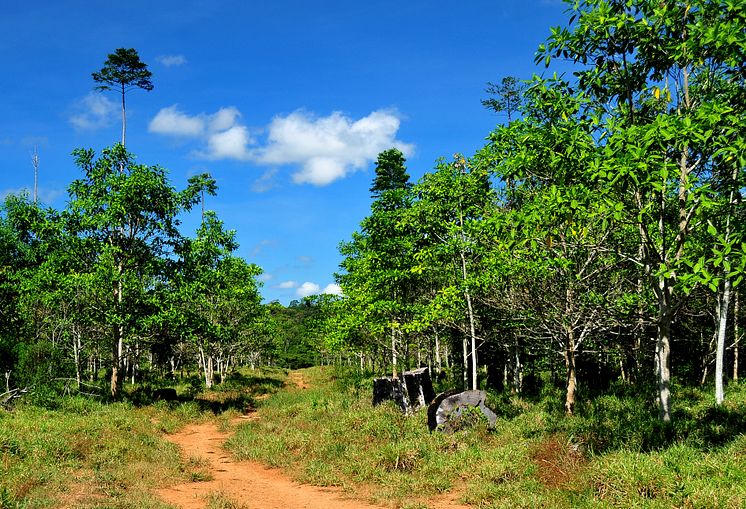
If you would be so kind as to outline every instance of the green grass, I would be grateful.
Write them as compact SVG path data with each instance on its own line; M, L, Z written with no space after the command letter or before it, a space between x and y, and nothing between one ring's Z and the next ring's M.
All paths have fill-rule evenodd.
M393 405L371 406L366 382L316 368L302 372L312 387L304 390L290 388L274 395L258 410L262 419L245 424L227 444L239 458L254 459L288 470L298 480L323 486L336 486L380 504L404 508L427 507L428 501L449 496L477 507L746 507L746 387L730 386L726 407L715 410L708 392L679 389L674 426L661 426L653 405L636 391L620 387L613 394L581 402L576 416L566 419L546 400L530 402L503 396L493 402L502 415L494 432L480 426L450 435L428 433L424 411L405 418Z
M0 463L3 473L0 482L2 507L44 508L64 505L82 507L110 507L164 507L146 494L160 482L175 481L181 477L179 454L175 447L160 437L160 431L172 431L185 419L193 419L198 413L193 404L171 410L164 405L140 409L126 403L105 405L80 398L63 398L57 409L52 410L31 406L21 406L10 412L0 412Z
M276 391L282 384L284 371L257 371L234 375L217 391L203 391L193 397L179 389L180 402L148 402L145 398L149 391L141 387L128 387L129 402L107 404L81 397L48 397L43 408L23 401L11 411L0 410L0 509L75 507L79 508L167 508L152 492L156 488L181 482L208 480L210 476L198 458L181 458L179 449L162 437L189 423L207 419L216 419L225 426L231 416L236 415L262 393Z
M654 403L638 388L615 386L604 396L579 399L575 417L563 417L556 393L549 387L535 401L494 394L490 403L501 415L493 432L482 424L448 435L428 432L424 411L406 418L392 405L370 406L371 380L323 368L301 371L310 388L284 387L285 371L245 372L232 376L213 391L196 391L193 386L179 388L180 402L104 404L79 397L58 398L45 408L22 403L11 412L0 411L0 508L165 508L152 492L155 487L210 478L199 458L183 457L163 436L190 422L213 418L227 430L229 419L249 407L258 409L260 419L242 424L227 446L240 458L255 459L284 469L300 481L323 486L337 486L349 493L389 507L424 509L435 499L449 498L480 508L588 508L645 507L746 508L746 385L730 384L725 406L716 409L711 392L675 386L674 424L660 425ZM214 493L206 503L213 508L241 508L222 493ZM268 400L260 397L264 392L273 394Z

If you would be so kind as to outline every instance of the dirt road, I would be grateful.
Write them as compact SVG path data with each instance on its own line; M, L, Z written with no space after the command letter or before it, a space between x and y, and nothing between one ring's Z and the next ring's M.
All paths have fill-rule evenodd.
M198 480L158 490L158 495L169 504L185 509L205 509L211 496L234 504L218 506L252 509L385 509L357 500L347 499L341 490L333 488L323 488L300 484L291 480L279 470L269 468L258 462L234 460L223 445L231 433L220 431L215 423L192 424L166 438L180 447L185 460L197 467L207 480ZM456 495L452 493L438 500L426 500L423 505L431 509L470 509L455 502ZM288 385L298 390L308 389L309 385L298 372L290 372ZM231 428L240 425L242 421L258 418L256 414L235 418L231 423Z
M362 502L342 498L340 491L295 483L275 469L270 469L259 463L233 460L223 446L230 433L221 432L215 423L193 424L166 438L181 448L186 460L199 465L199 470L207 473L208 480L182 484L158 490L159 496L166 502L185 509L205 509L210 495L232 500L239 507L254 509L376 509L376 507Z

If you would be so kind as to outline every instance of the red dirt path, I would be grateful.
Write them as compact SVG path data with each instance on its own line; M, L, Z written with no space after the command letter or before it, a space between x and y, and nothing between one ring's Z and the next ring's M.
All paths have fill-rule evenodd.
M334 488L323 488L300 484L291 480L279 470L269 468L258 462L234 460L222 446L231 433L220 431L215 423L192 424L166 438L180 447L186 460L199 460L199 471L208 473L210 480L186 483L157 490L157 494L167 503L185 509L205 509L210 495L219 494L248 509L384 509L380 506L376 506L357 500L344 498L341 490ZM452 493L439 500L430 500L424 503L431 509L470 509L455 502L456 495ZM310 387L299 372L290 372L289 383L301 390ZM259 417L255 415L237 417L231 422L231 426Z
M210 494L218 493L248 508L275 509L373 509L377 507L358 501L343 499L339 490L302 485L291 481L278 470L268 468L260 463L234 460L222 446L231 433L221 432L215 423L189 425L179 432L166 438L181 447L187 459L198 458L202 460L201 465L212 477L210 481L191 482L157 490L158 495L167 503L186 509L202 509L207 507L207 499Z

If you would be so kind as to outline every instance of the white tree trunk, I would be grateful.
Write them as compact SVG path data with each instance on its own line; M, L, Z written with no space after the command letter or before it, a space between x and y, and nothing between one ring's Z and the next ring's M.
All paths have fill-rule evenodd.
M721 405L724 401L724 382L723 384L725 350L726 330L730 299L731 285L730 279L726 277L724 284L720 305L719 322L717 338L716 355L715 380L715 388L716 404Z
M739 354L740 333L739 324L739 306L740 302L738 290L737 292L736 290L734 302L734 333L733 356L733 375L732 377L734 382L738 382Z

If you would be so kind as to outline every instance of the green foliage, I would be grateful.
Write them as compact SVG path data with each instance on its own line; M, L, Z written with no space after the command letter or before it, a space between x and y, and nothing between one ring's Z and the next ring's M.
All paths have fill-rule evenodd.
M100 84L96 89L101 90L121 89L122 93L131 88L139 88L148 91L154 89L151 81L152 73L147 69L147 65L141 61L136 50L132 48L117 48L115 52L109 55L102 69L91 74L94 81Z
M513 120L513 116L521 109L522 103L522 94L524 87L517 78L511 76L507 76L501 79L499 84L488 82L486 91L490 96L489 98L480 100L483 106L498 113L505 112L509 124Z
M405 164L406 160L402 152L395 148L393 148L380 153L377 158L375 170L376 175L370 189L373 199L382 199L386 193L393 191L400 191L409 189L412 185L409 180L410 178L406 171Z

